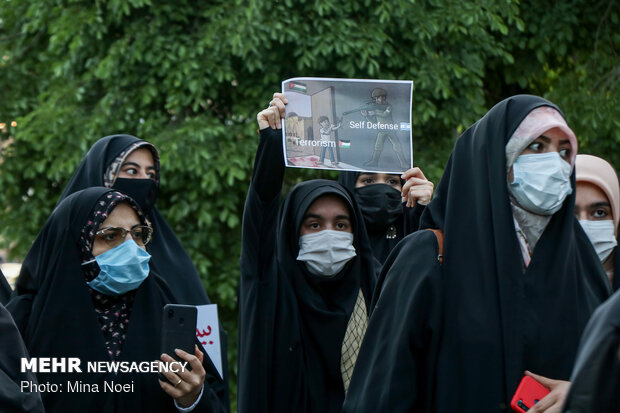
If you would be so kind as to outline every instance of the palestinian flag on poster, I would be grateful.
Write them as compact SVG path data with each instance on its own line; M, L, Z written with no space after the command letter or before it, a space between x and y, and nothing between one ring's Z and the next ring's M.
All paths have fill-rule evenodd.
M297 82L289 82L289 89L300 92L305 93L307 92L307 88L306 84L301 83Z
M340 148L347 149L351 147L351 143L350 140L340 140L339 143Z

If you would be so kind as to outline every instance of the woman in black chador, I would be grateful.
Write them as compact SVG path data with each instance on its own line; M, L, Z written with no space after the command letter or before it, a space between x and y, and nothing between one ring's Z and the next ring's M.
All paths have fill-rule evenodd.
M379 264L383 264L391 251L403 237L418 230L420 217L426 205L431 199L433 191L433 183L427 180L420 168L415 167L408 170L403 175L368 172L359 172L345 171L341 172L338 178L338 182L351 192L355 198L361 210L374 255Z
M210 303L199 276L190 258L180 242L155 205L159 189L160 173L159 155L155 147L150 143L129 135L112 135L100 139L92 146L74 173L61 196L60 200L79 190L94 186L102 186L116 189L128 195L138 203L153 227L155 236L148 248L153 257L151 263L153 269L167 281L175 296L185 304L201 305Z
M574 161L577 149L576 139L557 107L542 98L520 94L500 102L458 139L435 194L422 216L421 228L443 230L443 257L439 257L438 237L431 231L419 231L405 238L395 249L385 264L379 279L382 289L368 327L372 334L366 335L343 410L347 412L509 412L511 399L525 371L560 380L569 380L581 333L594 309L608 297L610 290L598 258L573 214L575 195ZM565 383L556 381L551 393L538 404L558 409L566 388Z
M280 118L284 115L286 98L281 94L275 94L272 106L258 114L260 137L253 174L244 209L241 266L240 301L238 411L243 413L340 412L361 341L366 329L368 310L375 282L372 254L355 201L345 189L333 181L313 180L294 186L281 206L280 194L284 172Z
M193 368L183 373L163 372L170 384L159 381L156 373L88 371L88 362L99 361L137 362L172 361L169 355L160 355L162 307L166 304L179 302L165 281L149 268L150 256L145 249L151 237L151 230L142 212L132 199L116 191L101 187L93 187L72 194L58 204L25 258L21 274L27 274L37 287L36 291L21 291L18 284L17 293L8 306L21 332L31 357L79 358L82 372L37 372L38 383L60 384L63 391L41 393L46 412L118 412L177 412L179 408L192 408L196 412L226 412L226 407L220 402L218 394L225 392L211 365L196 345L195 354L176 353ZM131 385L129 392L106 392L106 384Z

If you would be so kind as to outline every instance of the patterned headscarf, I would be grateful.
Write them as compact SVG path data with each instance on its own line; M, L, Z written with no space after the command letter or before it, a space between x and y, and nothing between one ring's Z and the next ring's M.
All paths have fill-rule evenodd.
M89 288L89 290L110 358L114 360L120 356L123 344L125 340L135 295L135 290L119 296L109 296ZM82 262L90 261L94 258L92 250L96 232L109 215L119 203L126 202L133 208L142 224L146 224L145 218L140 209L132 199L116 191L112 191L104 194L94 206L90 216L83 228L80 237L80 253ZM86 280L90 281L97 277L100 271L96 261L82 266Z
M157 149L151 144L144 141L136 142L119 154L107 169L104 175L104 186L110 188L113 186L117 178L121 167L127 157L134 151L139 148L146 148L150 150L153 157L156 174L155 180L159 185L160 177L159 173L160 169L160 163Z

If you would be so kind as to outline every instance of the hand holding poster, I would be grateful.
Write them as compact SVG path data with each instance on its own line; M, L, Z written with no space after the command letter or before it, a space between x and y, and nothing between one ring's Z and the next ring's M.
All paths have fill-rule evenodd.
M295 78L282 81L282 89L287 98L286 117L283 121L283 145L286 166L319 169L329 169L359 171L376 171L399 174L412 167L411 106L413 82L408 81L347 79L314 78Z

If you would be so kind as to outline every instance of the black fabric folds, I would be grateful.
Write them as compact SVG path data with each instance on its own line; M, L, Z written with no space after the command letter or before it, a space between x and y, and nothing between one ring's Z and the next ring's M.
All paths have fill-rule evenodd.
M374 262L368 239L359 220L360 211L348 192L337 183L325 180L312 180L297 185L290 191L281 207L279 197L282 181L270 180L271 186L264 183L255 186L255 181L265 177L264 171L268 170L281 178L284 169L281 145L281 132L267 128L262 131L256 158L254 177L249 189L244 211L243 228L243 247L241 260L238 412L243 413L340 412L345 394L340 369L341 348L347 325L360 288L369 307L375 281ZM332 193L343 200L351 212L355 247L357 254L344 268L342 276L324 280L310 274L296 258L299 250L299 233L303 217L309 206L318 198Z
M613 296L597 309L588 324L583 335L571 378L571 387L562 412L571 413L617 412L620 404L620 292L616 292Z
M178 239L157 208L154 207L146 214L154 229L153 238L147 249L152 256L150 264L153 269L165 279L174 295L184 304L202 305L210 303L197 271L187 253ZM108 168L121 153L142 140L130 135L112 135L100 139L92 146L73 175L61 196L60 200L79 190L94 186L105 186L104 176ZM145 185L143 197L153 203L156 196L150 186ZM131 196L138 193L127 193ZM148 147L153 148L149 143ZM140 203L140 199L135 200Z
M364 201L358 192L355 187L360 172L344 171L339 174L338 182L353 194L357 202L364 217L365 225L370 240L374 255L380 264L384 263L387 257L390 252L402 238L418 229L421 215L426 207L417 203L413 208L408 208L401 204L401 210L394 220L384 220L390 222L386 225L382 225L376 221L374 216L377 212L377 208L366 208ZM396 209L393 205L390 209L392 213ZM394 233L391 233L390 228L393 224ZM389 202L386 198L383 202ZM368 187L375 186L370 184ZM376 184L388 186L385 184ZM398 197L400 200L400 193Z
M12 293L12 289L10 285L1 270L0 271L0 304L4 305L8 302L10 298Z
M38 390L36 378L31 371L21 372L21 358L28 358L28 353L18 330L9 312L0 303L0 405L3 413L43 413L44 411L40 395L34 388ZM26 387L21 386L23 382L27 383Z
M20 330L31 357L75 357L80 358L82 373L37 373L38 383L60 384L64 391L41 393L47 413L117 412L177 412L173 399L161 389L155 373L139 373L87 372L87 361L110 361L102 332L81 265L79 241L82 228L98 200L112 190L100 187L92 187L70 195L58 204L35 241L24 261L21 274L26 274L35 287L31 292L22 289L18 278L17 296L10 301L8 306ZM117 361L140 362L158 360L160 356L161 322L162 309L165 304L178 302L164 280L152 271L136 291L123 349ZM218 400L227 390L219 378L207 365L207 377L199 411L228 411ZM132 392L104 392L105 382L132 386ZM69 383L81 390L70 392ZM99 392L91 391L96 384Z
M363 344L344 408L344 412L493 412L506 411L525 369L555 379L569 380L581 333L594 309L607 298L610 292L603 269L573 213L575 194L574 173L571 178L573 193L553 216L537 244L529 267L525 270L515 231L508 195L505 150L507 140L530 111L542 105L555 106L542 98L520 94L500 102L458 139L433 198L422 216L422 228L438 228L444 232L443 265L437 263L437 240L430 231L420 231L404 239L388 259L379 279L381 292L369 324L368 334Z

